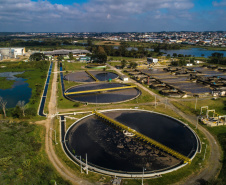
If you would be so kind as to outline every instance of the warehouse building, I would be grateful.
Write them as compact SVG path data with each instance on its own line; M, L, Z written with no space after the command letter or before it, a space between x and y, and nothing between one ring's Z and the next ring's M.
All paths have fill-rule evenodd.
M0 60L13 58L17 58L18 56L22 56L24 55L26 51L25 52L25 48L0 48Z
M43 53L48 56L63 56L65 57L69 55L69 53L72 53L74 57L79 57L77 58L82 57L87 55L85 54L92 53L87 50L80 49L68 50L62 49L60 50L49 51L43 52Z

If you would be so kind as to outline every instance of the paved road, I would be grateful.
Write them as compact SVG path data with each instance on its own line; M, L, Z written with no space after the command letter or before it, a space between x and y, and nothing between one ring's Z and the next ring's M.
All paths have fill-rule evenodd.
M211 151L209 160L208 161L208 167L201 170L200 173L189 176L186 180L187 181L179 182L176 184L193 185L199 185L199 179L203 179L207 181L213 178L218 174L221 167L220 158L221 152L221 148L220 148L218 143L214 137L203 127L199 125L198 128L199 129L203 132L209 142L210 151ZM197 120L197 116L189 116L184 113L168 101L168 106L182 117L184 118L194 125L196 125ZM153 96L156 96L159 101L163 103L164 103L165 99L165 98L155 94L155 93L146 88L142 85L131 79L130 78L130 82L132 82ZM117 71L118 74L123 75L124 75L121 71L121 70L115 68L115 67L108 65L111 69Z

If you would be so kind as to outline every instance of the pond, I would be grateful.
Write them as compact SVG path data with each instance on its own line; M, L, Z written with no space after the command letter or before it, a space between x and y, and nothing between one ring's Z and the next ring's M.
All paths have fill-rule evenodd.
M162 52L167 53L164 55L170 54L172 57L173 53L176 53L178 56L178 54L189 55L197 57L202 57L202 53L203 54L205 55L203 56L207 58L212 55L212 53L218 52L219 53L223 53L225 57L226 55L226 51L211 50L207 50L202 48L191 48L189 49L172 50L159 50Z
M171 50L167 50L161 49L160 51L166 54L163 55L166 56L168 54L173 55L173 53L186 55L190 55L196 57L202 57L202 54L204 54L204 57L207 58L212 55L212 53L216 52L221 53L223 53L225 58L226 54L226 51L213 50L209 50L202 48L191 48L187 49ZM134 48L132 47L128 47L127 50L130 51L133 49L137 51L139 49L135 47ZM145 48L149 51L154 51L153 49L147 48ZM114 46L115 50L116 49L120 48L118 46Z
M0 95L7 103L6 108L10 108L15 107L19 100L24 101L26 102L24 103L28 103L31 96L32 90L33 89L29 88L29 84L25 82L27 80L22 78L17 78L16 75L24 73L22 72L2 72L4 73L0 73L0 77L6 77L6 80L15 80L15 81L12 87L8 89L0 89Z

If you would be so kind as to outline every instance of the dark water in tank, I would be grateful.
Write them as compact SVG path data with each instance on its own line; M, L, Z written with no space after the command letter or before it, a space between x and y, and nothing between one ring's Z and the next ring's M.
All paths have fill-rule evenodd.
M108 72L103 72L99 73L93 75L100 81L106 81L114 79L118 77L118 75L114 73ZM91 73L93 74L92 71Z
M125 101L134 98L140 94L140 91L134 88L130 88L132 89L117 90L113 91L108 91L97 93L82 94L74 95L67 95L70 99L82 102L95 103L111 103ZM89 84L73 87L67 90L67 92L85 91L88 90L101 89L118 87L122 87L126 85L122 84L114 83L95 83L93 84Z
M95 80L88 74L84 71L81 72L71 73L64 76L65 81L66 80L78 82L94 82ZM94 71L89 71L89 73L90 73L100 81L108 81L110 79L114 79L118 77L119 76L115 73L110 72Z
M148 149L146 153L142 153L142 150L146 150L144 144L134 139L126 144L124 135L120 132L105 123L94 116L86 118L75 125L71 128L66 137L70 151L74 151L76 155L81 155L84 160L86 152L88 155L88 162L94 165L113 170L117 170L129 172L142 172L142 168L146 167L147 171L157 171L166 169L179 164L181 162L176 159L173 163L167 164L167 160L162 160L167 157L162 154L157 152L154 148ZM193 155L197 147L196 138L190 130L182 124L170 118L153 113L138 111L117 111L105 112L104 114L115 119L120 122L153 139L189 157ZM113 114L117 113L117 115ZM172 160L172 158L168 160Z
M6 102L7 100L6 108L11 108L16 106L19 100L24 101L25 101L25 104L28 103L31 96L32 90L33 89L29 88L29 84L27 82L26 84L26 79L20 78L15 77L14 75L21 74L24 72L2 72L4 73L0 73L0 76L3 77L7 77L7 80L15 80L15 81L12 87L8 89L0 89L0 95Z

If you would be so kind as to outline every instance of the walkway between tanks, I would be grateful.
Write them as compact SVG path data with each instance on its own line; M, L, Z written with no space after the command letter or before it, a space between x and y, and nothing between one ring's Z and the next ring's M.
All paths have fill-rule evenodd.
M197 180L203 179L207 181L215 177L218 175L221 165L220 161L221 149L218 143L214 137L210 134L210 132L200 125L197 127L204 133L209 142L210 150L211 150L210 157L208 163L208 167L201 170L202 171L198 174L194 174L189 176L186 180L182 182L178 182L178 184L191 185L197 185L201 184ZM197 120L197 116L189 116L184 113L168 101L168 106L182 117L189 121L191 124L196 125ZM165 98L158 95L146 88L142 85L134 80L130 79L129 80L147 92L151 95L156 97L160 102L164 102ZM118 69L108 64L107 64L111 69L116 71L117 73L121 75L125 75Z

